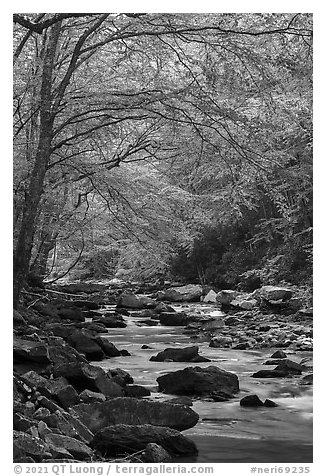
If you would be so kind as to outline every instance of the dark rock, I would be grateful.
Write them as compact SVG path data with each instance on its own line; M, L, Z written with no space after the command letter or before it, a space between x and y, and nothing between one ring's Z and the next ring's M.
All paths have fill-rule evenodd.
M121 352L116 348L114 344L104 337L98 336L95 339L96 342L101 348L107 357L116 357L121 355Z
M218 348L230 347L232 345L233 341L231 337L222 335L218 335L220 336L215 336L210 340L209 347Z
M63 340L59 344L49 345L48 350L50 359L52 364L56 365L63 364L68 364L80 362L87 362L87 359L81 354L73 347L68 344Z
M45 436L45 441L49 447L51 452L54 451L62 452L63 453L67 451L75 458L82 461L90 459L93 455L93 451L84 443L74 438L68 436L56 434L52 433Z
M145 449L145 450L144 454L142 458L143 462L148 463L156 463L167 462L171 461L171 457L169 453L161 446L155 443L148 443Z
M123 328L127 327L127 325L121 317L120 315L115 315L109 314L111 315L106 315L102 316L99 318L93 319L93 323L95 324L100 323L106 326L106 328Z
M146 388L142 386L138 385L127 385L124 390L125 392L125 396L128 397L132 397L137 398L146 396L150 396L151 392Z
M100 309L100 307L98 303L93 301L87 300L74 300L73 303L73 305L84 310L96 310Z
M117 424L119 425L109 426L97 432L92 443L93 447L103 452L104 454L113 455L126 452L131 453L145 449L148 443L155 443L163 447L170 455L192 455L197 454L197 449L194 443L179 432L170 428L154 426L149 424L143 425L133 425Z
M13 429L18 431L25 432L30 429L34 424L35 426L35 420L32 419L27 417L20 413L16 412L14 412L13 417Z
M279 370L265 369L267 370L260 370L252 375L252 377L257 378L282 378L287 376L288 374L287 372Z
M52 414L51 413L49 409L42 407L41 407L37 409L33 415L33 418L37 420L42 420L47 417Z
M59 412L63 409L58 405L54 402L54 401L47 398L48 397L41 396L37 398L37 403L41 406L48 409L52 413L59 411Z
M283 371L287 373L289 375L301 375L302 371L306 370L305 369L302 365L289 359L282 359L275 369L277 371Z
M139 321L139 323L137 324L142 325L155 326L161 323L160 322L159 320L155 320L152 318L153 319L148 319Z
M24 432L14 430L14 460L16 456L17 457L31 456L35 461L40 462L43 458L52 457L48 447L41 438L34 437Z
M46 364L50 363L48 351L48 347L44 343L21 339L14 336L13 343L13 351L14 359L20 361L30 361L42 364Z
M271 326L269 325L261 325L258 327L258 331L261 332L268 332L271 328Z
M226 371L214 366L210 366L206 368L196 367L190 367L158 377L157 380L161 392L183 395L209 395L213 392L219 392L221 391L233 394L239 391L239 384L238 377L234 374Z
M85 325L84 323L83 328L85 328L92 332L94 332L98 334L108 333L108 329L103 325L105 324L90 322L85 322Z
M102 393L96 392L90 391L92 390L85 389L80 393L79 398L82 403L87 403L102 402L106 400L106 398Z
M247 395L240 400L240 406L247 407L257 407L264 406L264 404L257 395Z
M80 309L76 307L72 306L73 307L65 308L59 308L58 310L58 314L61 319L65 319L77 322L83 322L85 321L85 317Z
M250 343L247 341L245 342L241 342L231 347L234 349L239 350L245 350L249 348L250 347Z
M179 430L181 431L193 427L198 421L198 415L190 407L178 405L172 405L168 403L159 402L155 402L147 400L124 397L125 398L118 398L110 399L102 403L84 404L75 405L72 410L73 414L81 420L93 433L107 426L120 424L131 425L141 424L139 425L151 424L157 426L164 426Z
M110 369L107 373L108 376L113 380L123 387L127 385L128 384L133 384L134 380L132 376L126 371L122 369L118 368L114 369Z
M125 349L121 349L120 354L122 356L131 356L130 352Z
M210 394L210 398L215 402L226 402L235 396L234 395L232 392L226 392L222 390L217 390L219 391L215 391Z
M312 385L313 383L313 374L308 374L306 375L301 379L299 383L302 385Z
M282 359L287 357L286 353L285 352L281 350L278 350L272 354L271 358L274 359Z
M86 330L76 330L68 337L69 344L73 346L77 351L84 354L88 360L98 361L102 360L105 356L104 352L100 346L95 340L94 336L90 332Z
M190 397L183 396L179 397L173 398L167 401L167 403L172 404L182 405L193 406L193 403L191 398Z
M145 344L141 346L141 349L153 349L153 348Z
M79 401L79 397L76 391L73 386L65 383L61 379L55 379L58 380L54 383L55 387L53 389L54 395L64 409L67 409L72 406L78 403Z
M56 413L50 416L56 417L56 426L61 433L67 436L78 439L88 444L92 441L94 435L80 420L70 413L71 409L70 412L60 411L56 411Z
M14 308L13 313L13 321L14 325L26 325L27 323L23 316L16 310Z
M270 359L272 360L268 360L262 365L275 365L273 366L277 365L282 362L283 359Z
M197 358L199 349L198 346L191 346L193 347L179 348L167 348L163 351L159 352L156 356L152 356L149 361L163 362L168 359L168 360L176 362L190 362Z
M190 321L190 318L183 312L172 312L166 313L168 312L163 312L159 315L159 319L162 325L167 326L183 326L187 325Z
M154 311L158 314L162 313L163 312L168 313L175 312L175 309L167 304L162 302L160 302L154 309Z
M107 377L103 369L81 362L76 362L71 364L60 364L53 367L53 375L56 377L64 377L79 391L87 389L102 393L106 396L111 397L123 396L123 390L118 384Z
M269 399L266 399L264 402L264 406L267 407L271 407L271 408L279 406L275 403L275 402Z

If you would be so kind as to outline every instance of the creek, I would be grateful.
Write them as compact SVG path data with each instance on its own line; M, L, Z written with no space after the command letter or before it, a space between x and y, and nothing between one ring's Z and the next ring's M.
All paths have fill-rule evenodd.
M182 333L183 328L155 325L151 326L139 324L145 318L133 317L131 311L131 316L124 318L128 324L126 328L109 329L110 340L120 349L127 349L132 356L121 356L94 363L101 366L104 370L117 367L128 371L134 379L134 383L149 388L152 393L150 398L160 401L166 401L176 396L159 393L156 380L158 376L190 366L206 367L210 365L215 365L225 370L233 372L239 377L240 391L236 398L227 402L216 402L194 399L192 408L199 414L200 419L196 426L183 432L196 443L199 452L197 457L182 459L178 458L175 462L220 463L307 463L312 462L312 386L299 385L300 377L276 379L257 379L251 377L252 373L262 369L271 368L263 364L276 349L244 350L213 348L200 339L194 340ZM210 358L212 362L202 363L151 362L149 358L168 347L183 347L198 344L200 355ZM262 401L267 397L279 405L275 408L244 408L239 405L239 400L247 394L257 394ZM311 352L287 352L289 358L299 362L304 357L311 356ZM202 308L203 312L218 314L213 306L194 304L197 310ZM149 345L153 349L140 349L143 344ZM178 310L182 310L183 306L174 306ZM188 304L185 309L189 311Z

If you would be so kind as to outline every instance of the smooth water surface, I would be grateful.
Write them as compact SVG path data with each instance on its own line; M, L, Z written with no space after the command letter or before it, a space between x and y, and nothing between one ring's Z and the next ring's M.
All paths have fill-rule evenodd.
M263 365L267 358L273 353L275 349L251 350L218 349L208 347L208 342L194 342L187 336L181 333L183 328L162 326L144 326L139 323L143 318L131 317L125 318L129 325L123 329L109 329L110 340L120 349L127 349L132 356L122 356L105 360L97 364L106 369L119 367L129 372L133 376L135 384L146 386L152 391L151 398L162 400L167 400L173 397L158 392L156 379L159 375L191 366L207 367L212 364L237 374L240 382L240 392L236 398L227 402L209 402L201 400L194 400L193 408L201 417L196 427L182 432L196 442L199 452L198 457L182 460L201 462L252 462L281 463L312 462L312 387L299 385L300 377L284 379L257 379L250 377L252 373L264 368L271 368ZM149 362L150 357L167 347L184 347L190 345L199 345L201 355L209 358L212 362L202 363ZM270 398L280 406L274 408L244 408L239 406L239 400L247 394L257 394L261 399ZM291 358L298 361L310 353L296 352ZM216 315L217 311L207 306L202 306L206 313L211 311ZM143 344L150 345L153 349L140 349Z

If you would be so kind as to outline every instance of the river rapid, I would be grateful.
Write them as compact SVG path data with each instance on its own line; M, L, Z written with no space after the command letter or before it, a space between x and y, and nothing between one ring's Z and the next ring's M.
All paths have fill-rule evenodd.
M210 365L215 365L225 370L233 372L239 377L240 391L236 398L227 402L211 402L194 399L192 408L199 414L200 419L196 426L183 432L196 443L199 452L197 457L176 460L176 462L247 463L312 463L312 386L299 385L300 377L277 379L257 379L251 377L252 373L262 369L271 368L263 365L276 349L244 350L210 348L206 342L182 334L183 328L156 325L150 326L140 324L143 318L132 316L124 318L128 324L126 328L109 329L110 340L120 349L127 349L132 356L121 356L94 363L101 366L104 370L117 367L128 371L134 379L134 383L147 387L152 392L149 398L161 401L166 401L176 396L159 393L156 380L160 375L190 366L206 367ZM183 347L198 344L200 355L210 358L212 362L202 363L150 362L149 358L168 347ZM244 408L239 405L240 399L249 394L257 394L261 400L268 398L279 404L277 408ZM311 352L287 352L289 358L299 361L304 357L311 356ZM205 305L201 308L209 314L209 306ZM145 344L153 349L140 349ZM211 311L216 315L217 311L212 305ZM194 304L197 310L202 304Z

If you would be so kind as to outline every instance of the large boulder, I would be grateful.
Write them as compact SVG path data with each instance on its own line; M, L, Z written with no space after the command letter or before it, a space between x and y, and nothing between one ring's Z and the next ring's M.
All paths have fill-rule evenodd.
M102 324L107 328L123 328L127 327L127 325L123 318L120 314L114 313L106 313L106 314L99 317L93 318L92 321L95 324Z
M222 290L218 292L216 296L216 301L224 305L229 305L236 297L239 293L233 290Z
M132 309L153 308L157 305L157 302L151 298L148 297L144 295L137 295L130 292L124 291L120 296L117 303L117 308L121 307L126 308Z
M142 458L143 462L148 463L154 463L167 462L171 461L171 457L169 453L161 446L156 444L157 443L148 443L145 449L145 450L144 454Z
M89 460L93 455L93 451L84 443L74 438L68 436L52 433L48 433L44 438L45 442L51 450L55 452L57 451L59 452L63 449L69 452L72 456L78 460Z
M166 360L177 362L201 362L199 361L206 362L210 360L200 356L199 357L198 351L199 353L199 346L190 346L192 347L180 348L167 348L163 351L159 352L156 356L151 356L150 361L164 362Z
M167 393L179 395L185 395L208 396L219 394L228 394L230 396L239 391L239 384L238 377L234 374L214 366L210 366L205 368L197 367L190 367L158 377L157 380L160 391Z
M151 395L151 393L149 389L140 385L127 385L124 389L125 396L128 397L139 398L149 396Z
M178 431L170 428L154 426L149 424L143 425L132 425L118 424L113 426L109 426L99 431L95 434L92 446L97 449L108 455L112 455L124 453L133 453L139 451L144 450L149 443L155 443L163 447L170 455L194 455L198 452L194 443L189 439L185 437Z
M219 335L214 337L210 340L209 347L218 348L222 348L229 347L232 345L233 341L231 337L222 335Z
M166 326L183 326L187 325L190 321L191 319L183 312L162 312L159 316L159 318L161 325Z
M257 297L263 298L267 300L268 301L278 301L280 300L285 301L289 300L292 296L293 295L293 291L289 288L266 285L255 291L252 295L254 298Z
M85 355L87 360L100 361L106 356L101 347L96 341L93 334L89 331L76 329L69 337L68 340L69 344L73 346L77 351Z
M195 426L199 417L197 413L187 406L177 405L127 397L110 399L104 402L88 404L80 404L73 407L72 412L77 417L94 433L99 430L107 426L123 424L126 425L141 425L148 424L173 428L181 431Z
M21 431L14 430L13 434L14 438L13 442L14 444L14 461L19 457L30 456L37 462L43 461L41 460L46 457L48 458L52 456L50 452L48 446L44 441L39 438L26 433Z
M51 398L55 398L59 402L62 407L66 409L73 405L77 404L79 402L79 398L77 393L73 386L69 384L67 380L62 377L55 379L47 379L39 375L34 371L30 371L21 376L21 379L28 385L33 388L33 387L39 392L46 397Z
M14 361L29 361L42 364L49 364L50 360L48 350L48 346L41 342L37 341L33 341L21 339L14 336L13 341L13 351Z
M115 382L108 378L103 369L83 362L74 362L70 364L63 363L65 364L54 365L53 372L54 377L65 377L73 387L79 391L87 389L102 393L106 396L111 397L123 396L123 388Z
M96 342L101 348L107 357L116 357L121 355L121 352L117 349L115 345L108 340L107 338L99 336L96 336L95 340Z
M203 288L199 285L190 284L185 286L177 287L172 287L164 291L164 299L171 302L195 302L199 301L203 293Z

